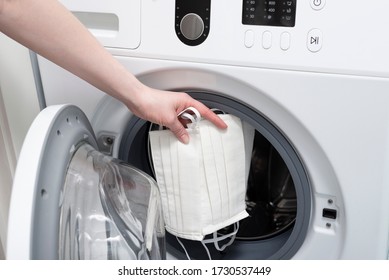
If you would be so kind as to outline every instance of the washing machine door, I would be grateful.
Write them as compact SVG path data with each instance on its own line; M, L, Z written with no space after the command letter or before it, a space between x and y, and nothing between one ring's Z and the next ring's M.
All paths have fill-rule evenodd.
M7 248L7 259L165 259L164 230L158 189L155 181L151 177L121 161L105 155L99 152L93 130L87 118L79 108L71 105L49 106L41 112L34 121L27 135L20 154L14 180L10 208Z

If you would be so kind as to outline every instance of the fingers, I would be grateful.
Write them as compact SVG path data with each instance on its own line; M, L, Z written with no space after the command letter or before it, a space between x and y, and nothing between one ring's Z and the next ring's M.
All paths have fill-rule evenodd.
M202 103L198 102L199 103L194 106L199 111L202 117L208 120L218 127L219 128L223 129L227 128L227 124L216 114Z
M201 103L199 102L195 105L197 110L198 110L202 117L203 117L210 121L219 128L223 129L227 128L227 124L216 114L211 110ZM186 129L181 121L179 121L178 117L174 119L174 120L168 127L179 140L180 141L185 144L188 144L190 139L189 140L189 135Z
M171 126L169 128L178 139L180 141L185 144L188 144L189 142L189 135L186 129L185 128L177 118L175 122L173 122Z
M140 117L155 123L165 126L170 129L175 136L183 143L185 144L189 143L189 135L183 123L181 123L177 115L183 110L189 107L193 107L197 109L202 117L210 121L217 127L223 129L227 128L227 124L216 114L201 102L193 98L184 92L174 92L155 90L148 87L148 94L141 95L145 104L142 106L131 106L128 108ZM143 110L140 108L147 108L147 110Z

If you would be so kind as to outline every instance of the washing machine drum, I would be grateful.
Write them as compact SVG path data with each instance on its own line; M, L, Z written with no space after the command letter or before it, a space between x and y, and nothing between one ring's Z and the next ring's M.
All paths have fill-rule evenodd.
M147 174L121 161L99 153L93 131L86 117L80 109L71 105L50 106L43 110L34 121L26 137L19 159L14 181L10 209L7 250L7 259L165 259L165 238L164 225L161 213L160 198L156 182Z

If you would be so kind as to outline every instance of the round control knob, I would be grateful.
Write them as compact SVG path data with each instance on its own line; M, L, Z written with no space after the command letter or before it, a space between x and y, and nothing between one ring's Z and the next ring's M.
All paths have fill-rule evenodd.
M204 23L202 19L199 15L193 13L189 13L182 18L180 25L180 29L182 34L186 39L191 40L195 40L197 39L203 34L204 30Z

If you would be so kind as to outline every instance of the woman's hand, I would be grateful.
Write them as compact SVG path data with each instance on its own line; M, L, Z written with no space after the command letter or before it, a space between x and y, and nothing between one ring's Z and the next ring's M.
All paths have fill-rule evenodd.
M184 126L180 121L177 116L180 112L189 107L193 107L197 109L203 118L207 119L218 127L223 129L228 126L212 111L202 103L194 99L186 93L182 92L177 92L158 90L143 86L137 94L137 97L132 99L127 105L130 110L139 117L164 126L170 129L181 142L185 143L189 143L189 136Z
M152 89L143 84L131 73L120 64L73 15L58 0L38 0L30 1L26 0L10 1L0 0L0 31L22 44L84 80L104 92L123 102L132 112L141 118L167 127L184 143L188 143L189 137L184 127L177 118L177 114L188 107L195 107L203 117L209 120L218 127L225 128L226 124L203 104L195 100L185 93L179 93Z

